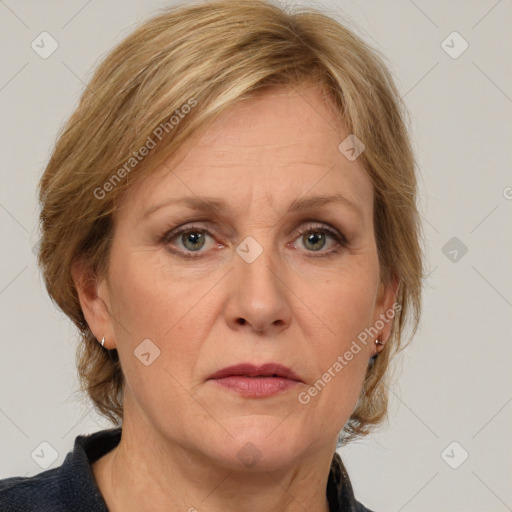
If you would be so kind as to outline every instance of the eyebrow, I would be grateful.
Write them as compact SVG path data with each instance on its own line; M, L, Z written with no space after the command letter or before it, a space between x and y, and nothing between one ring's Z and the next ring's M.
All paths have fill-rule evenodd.
M189 196L180 198L167 200L151 207L143 213L141 218L145 219L158 210L164 207L174 205L182 205L194 210L209 213L226 214L233 211L227 202L221 199L210 197ZM295 199L288 208L288 213L299 213L306 210L318 209L323 206L334 203L341 203L348 207L356 213L362 216L362 211L358 205L341 194L333 194L325 196L313 196Z

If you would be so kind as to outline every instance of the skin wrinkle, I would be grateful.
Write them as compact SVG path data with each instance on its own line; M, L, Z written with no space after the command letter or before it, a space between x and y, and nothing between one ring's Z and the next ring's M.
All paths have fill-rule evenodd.
M194 209L200 209L214 211L231 211L230 205L223 200L215 198L187 196L188 197L170 199L152 206L142 214L141 219L142 220L147 218L160 208L165 206L178 204ZM291 202L288 211L293 212L304 209L323 206L330 203L341 204L348 207L352 210L363 216L361 209L357 206L357 202L348 198L341 194L332 194L334 195L313 196L305 198L298 198ZM266 196L266 200L270 201L271 197Z
M110 510L188 510L191 506L202 512L226 510L252 511L328 511L325 489L338 434L353 412L362 386L369 358L376 352L372 341L306 406L297 401L298 392L307 390L349 347L352 340L393 304L395 290L381 285L373 226L373 191L371 181L356 161L351 163L338 151L337 144L347 136L341 124L335 133L322 118L339 123L315 87L296 93L273 91L247 102L245 106L217 119L176 167L172 162L128 191L116 222L108 278L97 283L97 297L80 297L87 320L93 332L104 332L110 348L117 348L126 377L123 435L119 446L93 464L94 475ZM141 223L142 212L161 201L190 195L190 188L198 196L223 197L233 208L233 216L223 220L231 227L231 250L248 236L254 236L264 251L253 263L247 264L232 250L207 251L197 260L183 260L157 241L164 230L174 227L172 209L160 211ZM303 246L292 250L286 244L295 240L296 227L313 224L294 214L288 218L285 207L296 198L336 193L345 194L362 208L364 221L340 207L328 206L310 216L336 227L328 218L338 217L358 234L357 245L327 257L311 257ZM213 372L242 360L259 364L274 360L294 369L305 381L294 389L266 399L246 399L207 380ZM149 366L144 366L132 353L146 337L158 346L162 354ZM254 444L262 457L251 470L242 464L237 454L246 443ZM217 150L226 138L233 147L221 158ZM128 326L127 332L119 328L107 312ZM384 327L383 340L388 337L391 322ZM314 159L319 165L297 165ZM214 168L210 164L214 153L218 154ZM180 217L189 211L179 207ZM312 106L322 114L312 115ZM275 152L277 139L282 150ZM187 185L174 176L175 171Z

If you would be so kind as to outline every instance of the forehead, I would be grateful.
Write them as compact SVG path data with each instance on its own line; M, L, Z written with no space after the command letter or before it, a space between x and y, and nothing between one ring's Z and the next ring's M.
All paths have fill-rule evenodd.
M218 197L236 208L248 208L248 202L265 203L276 209L306 196L341 194L359 205L365 218L372 215L373 189L370 179L358 161L349 161L338 149L339 144L349 135L340 119L325 102L320 89L313 87L294 89L281 87L267 92L263 95L240 102L222 114L205 131L189 140L153 174L132 192L130 202L138 211L138 217L157 203L188 196Z

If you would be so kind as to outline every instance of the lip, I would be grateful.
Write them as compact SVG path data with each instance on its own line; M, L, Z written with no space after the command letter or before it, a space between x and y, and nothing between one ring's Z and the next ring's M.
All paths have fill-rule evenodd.
M289 368L277 363L269 363L258 366L248 363L243 363L224 368L211 375L208 379L225 388L247 397L258 398L268 397L287 390L303 382L299 376Z
M237 376L257 377L266 376L272 377L273 375L284 378L297 381L302 382L301 378L289 368L277 363L268 363L258 366L256 366L250 363L242 363L223 368L216 372L209 377L209 379L217 379L226 377Z

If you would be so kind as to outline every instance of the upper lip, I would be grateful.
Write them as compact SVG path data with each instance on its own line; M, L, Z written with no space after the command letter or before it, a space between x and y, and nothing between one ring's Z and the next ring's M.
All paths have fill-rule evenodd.
M265 376L276 376L302 382L302 380L292 369L277 363L268 363L258 366L248 363L242 363L223 368L210 376L209 379L217 379L232 376L246 376L250 377Z

